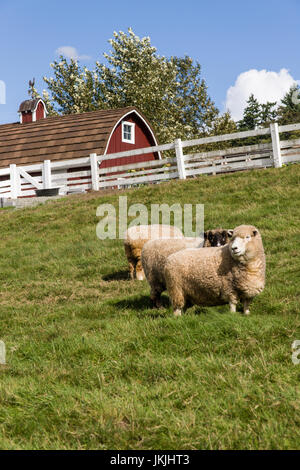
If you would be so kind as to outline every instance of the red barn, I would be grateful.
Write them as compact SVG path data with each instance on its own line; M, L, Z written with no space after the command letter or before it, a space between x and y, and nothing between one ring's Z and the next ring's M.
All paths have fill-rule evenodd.
M30 165L48 160L54 161L80 158L88 156L92 153L101 155L158 145L153 129L148 121L136 107L128 107L120 109L112 109L53 117L47 117L47 112L44 102L40 100L26 100L19 107L20 123L0 125L0 168L7 168L12 163L18 166ZM133 163L159 159L160 155L157 152L118 159L114 159L102 162L101 167L106 168Z

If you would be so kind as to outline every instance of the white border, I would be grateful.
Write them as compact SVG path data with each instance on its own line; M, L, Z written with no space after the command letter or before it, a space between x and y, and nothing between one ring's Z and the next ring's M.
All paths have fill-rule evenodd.
M135 144L135 123L134 123L127 121L122 121L122 142L126 143ZM131 139L126 139L124 136L124 125L126 125L130 127L131 129Z

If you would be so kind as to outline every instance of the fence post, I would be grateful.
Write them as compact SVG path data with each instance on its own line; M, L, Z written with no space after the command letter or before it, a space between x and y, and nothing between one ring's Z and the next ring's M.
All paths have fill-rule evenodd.
M10 177L11 193L11 197L12 199L16 199L21 195L21 191L20 176L19 171L16 165L17 164L11 164L10 167Z
M90 153L90 158L91 174L92 184L92 188L94 191L98 191L99 189L99 172L97 154L95 153L91 154Z
M182 144L181 139L175 139L175 149L177 162L177 166L180 180L181 179L186 179L186 173L185 169L184 158L182 148Z
M42 170L43 188L45 189L49 189L52 187L51 174L51 161L49 160L44 160Z
M278 124L276 123L272 123L271 125L270 123L270 128L272 141L273 157L273 164L275 168L279 168L282 167L282 159L281 154L280 139L279 135Z

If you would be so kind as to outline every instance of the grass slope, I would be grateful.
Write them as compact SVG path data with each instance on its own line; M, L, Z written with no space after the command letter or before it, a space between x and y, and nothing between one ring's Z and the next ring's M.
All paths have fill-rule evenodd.
M179 181L127 191L128 203L205 203L205 228L221 226L230 228L243 223L254 224L261 230L267 256L267 287L253 303L250 317L229 313L228 307L190 309L182 318L174 318L169 308L158 311L151 310L148 298L149 290L146 282L130 281L126 278L126 262L121 241L99 241L96 236L96 208L100 203L109 202L117 205L119 194L92 194L75 196L32 209L1 212L0 305L0 338L6 342L8 365L0 369L0 449L283 449L299 448L299 388L300 366L291 362L291 343L300 337L299 302L300 298L299 279L299 200L300 164L287 167Z

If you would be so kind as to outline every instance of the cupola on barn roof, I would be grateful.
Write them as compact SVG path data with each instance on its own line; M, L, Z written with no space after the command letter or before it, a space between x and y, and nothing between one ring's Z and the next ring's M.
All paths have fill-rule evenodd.
M39 99L31 99L23 101L20 105L18 112L20 116L20 123L25 124L30 122L34 122L47 117L48 112L47 111L46 106L42 99L38 98Z

